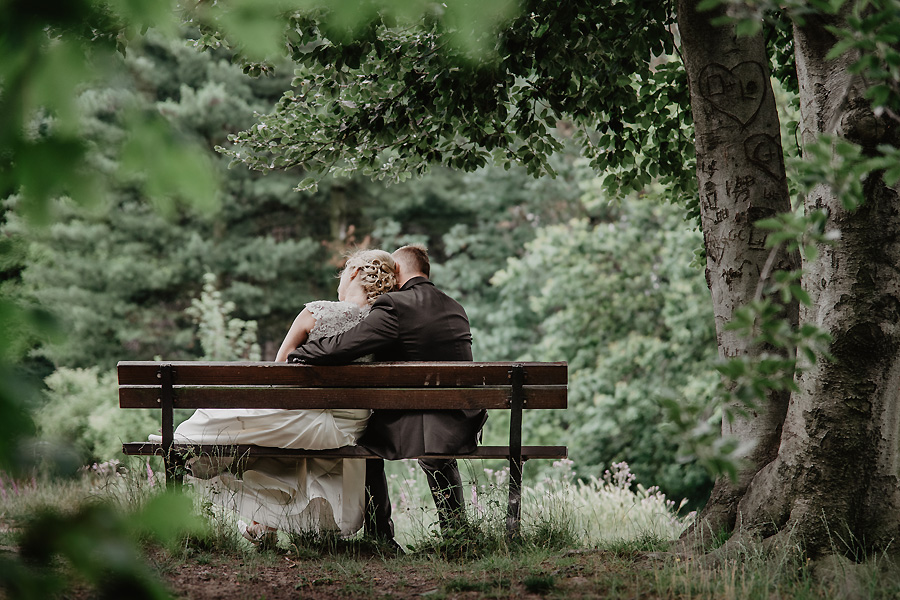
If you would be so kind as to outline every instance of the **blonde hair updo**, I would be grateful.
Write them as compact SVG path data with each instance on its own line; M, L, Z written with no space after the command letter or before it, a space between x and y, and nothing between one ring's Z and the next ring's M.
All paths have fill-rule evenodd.
M380 295L395 290L397 283L397 270L395 262L390 253L382 250L359 250L348 257L345 264L344 270L351 269L359 269L358 279L366 294L368 304L372 304Z

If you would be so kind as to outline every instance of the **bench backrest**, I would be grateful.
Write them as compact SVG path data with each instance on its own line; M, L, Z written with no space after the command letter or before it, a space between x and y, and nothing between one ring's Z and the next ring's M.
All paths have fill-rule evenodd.
M530 409L558 409L567 407L567 363L497 362L431 362L365 363L340 366L317 366L269 362L178 362L124 361L118 363L120 408L160 408L164 396L170 397L173 408L270 408L293 409L316 408L433 409L509 409L514 395L521 399L522 407Z

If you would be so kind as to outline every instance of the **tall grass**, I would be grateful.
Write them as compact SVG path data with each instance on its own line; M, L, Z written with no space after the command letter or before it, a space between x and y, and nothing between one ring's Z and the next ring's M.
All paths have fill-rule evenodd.
M541 481L523 487L521 531L523 540L544 546L587 548L651 538L665 541L676 539L693 520L694 514L678 515L679 508L655 487L646 488L636 482L626 463L615 464L599 478L576 479L571 460L553 462L553 469ZM414 461L401 461L406 463L403 471L392 473L389 478L394 508L395 531L398 541L412 546L438 533L436 513L428 488ZM488 539L505 537L509 473L508 468L473 470L470 463L468 471L467 500L470 524L477 527L481 546Z
M594 547L612 543L630 542L649 538L667 541L677 539L695 518L695 513L680 514L684 504L677 505L655 486L648 488L637 482L627 463L616 463L599 478L575 479L572 460L554 462L555 476L546 478L533 487L526 490L525 510L529 524L551 521L555 515L570 526L582 546Z
M884 600L900 598L900 572L896 558L887 553L871 556L858 563L845 556L854 554L854 548L833 549L839 553L813 560L805 553L799 540L788 537L785 542L772 547L753 543L737 546L715 562L707 563L703 556L670 559L666 564L650 573L654 587L676 597L711 598L730 600L756 599L767 600L784 598L794 600L832 599L837 600Z
M0 471L0 522L4 525L4 529L14 529L23 521L36 512L45 509L56 509L62 512L67 512L84 503L85 499L89 497L93 489L88 481L81 477L65 479L52 479L37 473L26 477L13 475Z
M668 540L676 538L694 515L679 516L675 505L655 488L646 488L636 483L626 464L616 464L600 478L575 479L571 460L555 462L550 475L531 485L523 486L521 540L545 546L587 548L610 543L650 538ZM126 512L137 510L155 493L164 489L160 466L156 461L131 458L122 463L112 461L87 467L76 479L50 481L38 477L22 480L0 475L0 494L4 496L0 518L13 521L39 506L57 507L64 512L91 500L113 503ZM423 475L415 461L399 461L390 466L389 483L397 540L405 546L415 546L439 536L435 506ZM506 516L508 496L508 469L474 468L473 463L464 463L468 517L471 528L459 535L478 535L482 547L486 539L494 539L501 546L506 536ZM193 497L196 513L207 525L209 539L203 544L234 550L241 546L236 533L236 516L187 487Z

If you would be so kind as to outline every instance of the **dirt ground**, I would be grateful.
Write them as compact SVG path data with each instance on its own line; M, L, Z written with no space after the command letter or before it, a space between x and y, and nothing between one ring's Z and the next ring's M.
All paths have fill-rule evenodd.
M673 559L662 552L627 550L548 549L532 546L522 553L486 552L486 546L461 559L443 555L444 546L421 547L399 556L385 555L382 547L356 543L323 547L286 545L284 539L277 550L258 551L254 549L226 551L213 545L191 544L165 549L152 543L140 550L150 573L161 582L173 597L182 600L257 600L377 598L473 599L478 598L594 598L617 599L673 597L671 581L663 575ZM107 588L102 591L88 584L64 561L58 560L51 576L59 585L52 597L67 600L130 599L142 593L135 589ZM0 600L16 598L19 592L4 593L4 561L15 558L21 549L8 543L12 531L0 521ZM37 599L33 592L25 595Z
M452 562L424 557L370 558L346 558L337 556L301 560L287 555L276 555L248 560L224 556L199 557L174 564L169 559L155 565L176 597L188 600L271 600L371 598L437 598L456 599L485 598L652 598L657 596L647 584L648 572L659 559L652 556L622 557L606 551L563 551L530 563L504 557L474 562Z

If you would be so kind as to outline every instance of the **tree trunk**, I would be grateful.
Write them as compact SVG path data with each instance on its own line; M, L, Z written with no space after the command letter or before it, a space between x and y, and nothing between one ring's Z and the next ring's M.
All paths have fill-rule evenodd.
M834 361L820 361L797 379L801 391L792 396L777 459L756 476L739 508L746 523L765 534L769 522L783 535L799 535L811 553L884 549L900 532L900 482L897 477L900 376L900 212L898 190L887 187L877 172L864 183L865 203L857 210L847 209L829 187L819 185L805 200L807 210L826 210L829 228L841 231L840 240L832 246L821 246L817 260L806 263L803 284L813 303L801 310L801 321L816 324L833 336L830 348ZM846 69L855 57L824 58L837 40L824 28L830 24L842 26L842 17L829 23L811 18L794 32L800 92L804 146L823 133L848 138L874 153L876 145L897 129L897 124L877 119L864 97L865 83Z
M346 188L337 181L331 186L330 197L330 240L344 242L348 233Z
M685 64L689 78L694 125L702 226L707 257L706 278L712 295L719 353L722 358L741 356L760 350L749 346L751 341L726 328L735 310L755 298L770 251L765 248L765 232L753 226L756 221L790 210L790 200L785 175L779 121L769 76L768 63L763 36L738 37L731 26L713 27L709 20L721 15L716 11L696 13L696 0L679 0L678 21ZM735 526L738 503L755 474L775 458L789 398L788 392L775 392L755 412L731 422L723 419L723 434L737 437L746 448L744 465L735 482L723 477L718 480L699 522L713 531L730 530ZM792 269L795 259L782 250L773 257L775 269ZM797 308L791 308L789 317L795 322Z

